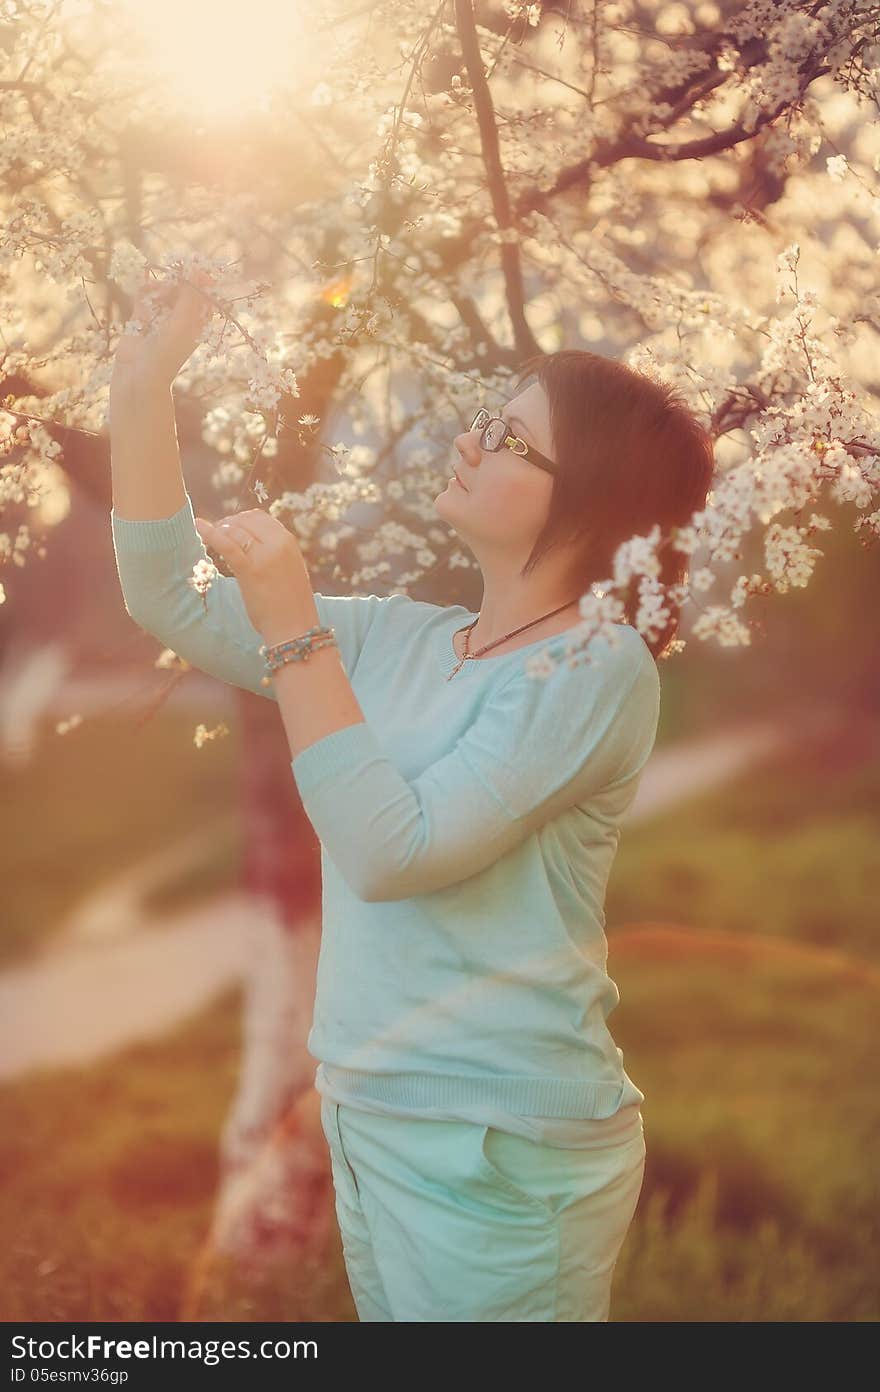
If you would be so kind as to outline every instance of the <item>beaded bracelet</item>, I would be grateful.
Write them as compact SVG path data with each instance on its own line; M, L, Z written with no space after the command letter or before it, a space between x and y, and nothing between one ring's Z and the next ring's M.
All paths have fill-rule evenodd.
M258 652L265 657L266 673L261 679L261 686L269 686L273 673L289 662L308 659L312 652L329 645L338 645L334 628L316 625L300 636L275 645L261 645Z

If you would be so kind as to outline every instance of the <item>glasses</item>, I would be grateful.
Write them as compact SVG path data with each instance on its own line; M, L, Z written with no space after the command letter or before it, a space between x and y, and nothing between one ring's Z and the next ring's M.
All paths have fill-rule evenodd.
M506 447L521 457L552 474L557 472L557 465L517 436L511 433L508 424L500 417L493 417L486 409L479 409L474 417L469 428L471 432L476 429L481 430L480 445L483 450L489 452L497 452Z

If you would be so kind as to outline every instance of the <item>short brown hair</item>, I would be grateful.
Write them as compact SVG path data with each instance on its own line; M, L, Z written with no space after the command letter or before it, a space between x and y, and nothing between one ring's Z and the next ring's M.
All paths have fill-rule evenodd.
M616 360L584 350L562 350L528 358L517 375L518 391L526 377L535 374L549 397L554 456L560 470L554 477L549 516L521 572L525 574L556 544L576 543L576 558L569 576L585 595L593 582L613 578L613 558L618 546L636 536L645 536L660 524L660 583L668 587L686 582L691 557L670 545L673 528L688 526L694 513L704 509L715 466L712 438L673 385L662 383ZM680 626L680 606L667 594L670 620L663 633L647 643L657 661L667 655ZM626 623L633 624L638 604L638 577L634 577L623 599Z

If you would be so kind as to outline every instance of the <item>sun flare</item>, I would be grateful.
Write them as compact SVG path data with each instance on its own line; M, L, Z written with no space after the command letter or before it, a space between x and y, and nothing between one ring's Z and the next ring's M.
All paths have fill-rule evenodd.
M299 8L288 0L250 0L240 5L225 5L209 0L124 0L143 45L143 64L171 89L175 100L206 119L225 118L263 109L273 88L299 86L306 80L309 57L308 30Z

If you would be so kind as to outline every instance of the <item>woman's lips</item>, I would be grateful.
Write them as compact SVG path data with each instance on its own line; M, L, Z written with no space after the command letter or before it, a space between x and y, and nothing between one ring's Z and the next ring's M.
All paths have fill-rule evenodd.
M457 481L464 491L470 491L462 482L457 473L457 471L453 470L453 478Z

